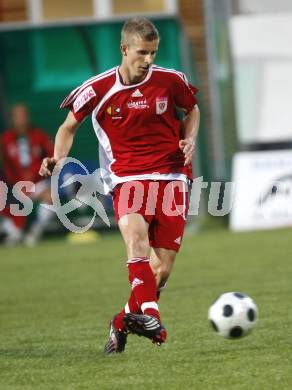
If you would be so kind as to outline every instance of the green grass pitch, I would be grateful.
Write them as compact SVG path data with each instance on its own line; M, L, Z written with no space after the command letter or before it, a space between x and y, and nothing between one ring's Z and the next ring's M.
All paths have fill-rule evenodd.
M226 230L219 229L186 237L167 288L162 295L160 306L162 318L169 335L167 343L159 348L148 340L130 334L124 355L103 356L103 347L108 335L108 320L125 304L129 291L123 244L119 234L104 234L97 244L73 245L64 240L47 240L34 249L21 247L12 249L0 248L0 390L85 390L128 389L233 390L241 389L256 390L279 390L292 389L292 259L291 229L253 233L232 234ZM253 297L259 307L260 319L257 327L251 335L239 340L226 340L217 335L208 324L207 311L214 298L221 293L234 290L244 292Z

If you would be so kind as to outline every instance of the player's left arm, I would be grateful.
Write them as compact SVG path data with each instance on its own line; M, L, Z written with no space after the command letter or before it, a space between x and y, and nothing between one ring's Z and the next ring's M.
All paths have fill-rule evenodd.
M195 105L186 115L184 119L184 139L179 140L179 147L182 151L184 155L185 159L184 166L188 165L192 160L194 155L196 142L199 128L200 120L200 112L198 106L199 105Z

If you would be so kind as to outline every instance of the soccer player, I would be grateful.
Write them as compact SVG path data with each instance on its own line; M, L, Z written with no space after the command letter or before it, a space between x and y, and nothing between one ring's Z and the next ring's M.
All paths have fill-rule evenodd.
M127 21L122 28L121 37L121 47L122 60L121 65L113 68L88 80L70 93L60 106L70 110L66 119L56 134L54 157L44 159L40 171L41 176L49 176L60 159L68 155L77 128L87 115L91 114L94 130L99 141L100 166L104 169L102 178L105 186L112 195L118 225L125 243L127 254L127 262L131 292L128 302L119 314L115 315L110 322L110 332L108 341L105 346L105 353L110 354L124 351L128 333L134 333L148 338L158 345L166 341L167 332L160 319L158 303L160 291L165 285L171 271L182 240L188 205L188 182L192 179L191 166L199 124L199 111L195 95L198 89L189 84L184 74L174 70L161 67L153 64L159 45L159 33L153 24L147 19L138 17ZM184 113L184 120L180 122L176 109L181 109Z
M35 191L26 193L32 200L51 204L50 188L50 184L48 180L40 180L39 173L39 167L43 158L49 154L53 153L53 144L46 133L42 130L33 126L30 122L30 117L28 109L25 104L18 104L12 107L11 114L12 127L4 132L0 137L0 153L2 161L2 171L3 179L9 189L9 197L12 203L16 203L12 199L11 188L20 181L29 181L35 184ZM1 212L3 222L3 226L6 233L5 243L10 247L24 240L25 244L31 246L35 244L42 234L44 229L54 214L50 211L38 205L36 213L36 217L28 231L24 235L26 221L26 217L11 215L9 205Z

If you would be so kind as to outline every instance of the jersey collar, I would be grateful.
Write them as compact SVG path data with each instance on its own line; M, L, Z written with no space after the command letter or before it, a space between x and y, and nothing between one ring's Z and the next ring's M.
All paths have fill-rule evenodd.
M150 78L152 74L152 65L150 65L148 72L146 76L141 82L133 84L124 84L121 80L121 76L119 70L120 66L117 66L116 69L116 83L118 83L122 89L130 88L139 86L147 82Z

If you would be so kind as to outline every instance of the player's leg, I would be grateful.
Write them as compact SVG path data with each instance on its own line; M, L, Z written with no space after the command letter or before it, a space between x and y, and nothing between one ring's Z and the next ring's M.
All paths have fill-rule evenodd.
M113 319L113 323L116 333L121 332L125 329L137 334L142 335L160 343L164 341L166 337L166 332L160 322L160 316L157 303L156 290L156 281L149 263L149 259L148 255L150 250L148 233L149 227L152 217L146 214L148 199L149 181L127 183L123 186L121 185L116 187L113 194L114 208L120 230L126 246L127 254L127 263L131 288L131 295L124 309ZM129 211L129 205L133 205L136 195L140 196L140 207L139 212ZM112 337L112 342L110 339L107 345L115 342L117 352L118 352L117 341L117 337ZM105 352L109 349L106 345Z
M138 261L139 258L137 256L140 254L142 259L146 259L149 251L149 245L147 232L148 230L148 224L141 215L137 214L132 214L131 216L127 215L121 218L118 223L123 238L126 246L127 252L127 258L130 259L135 258L134 253L138 254L136 255ZM115 327L120 331L124 329L123 319L126 313L131 313L142 314L141 307L137 301L134 293L134 289L131 289L131 293L128 301L125 306L118 315L115 316L114 323ZM132 234L129 233L128 228L130 229ZM130 226L128 225L130 222Z
M105 353L110 354L124 351L126 342L126 332L131 332L149 338L158 345L166 340L166 332L160 321L160 316L157 303L155 278L149 263L148 252L149 254L148 224L145 220L142 215L134 213L122 217L119 221L119 227L126 246L127 255L128 259L127 263L129 275L129 279L132 291L128 302L125 308L111 320L109 339L105 347ZM140 311L144 314L135 314Z
M148 232L149 226L142 215L138 214L131 214L120 219L119 226L126 245L128 259L127 263L129 272L129 279L135 299L143 314L136 314L130 313L126 314L123 320L126 327L130 332L149 338L155 343L159 345L166 341L166 331L160 321L160 315L157 302L156 285L156 281L152 270L150 266L150 261L148 256L149 250L149 243Z
M142 303L147 302L147 306L155 306L145 309L158 317L160 316L156 308L155 301L152 305L144 299L146 297L144 289L152 291L155 284L155 280L150 268L148 255L150 250L149 243L148 232L152 217L145 215L149 202L148 200L151 187L151 183L148 181L139 182L135 181L133 182L125 183L116 187L113 194L113 201L115 212L120 230L126 246L127 256L127 262L130 282L132 286L132 291L127 304L120 314L131 312L132 313L138 313L143 310ZM145 273L146 280L140 284L138 274ZM116 320L118 326L123 324L117 322L123 318L121 314ZM138 210L133 210L133 206L136 202ZM151 297L152 292L147 294Z
M122 217L119 222L119 227L125 243L128 258L127 263L131 287L137 302L144 314L152 315L158 319L160 319L159 311L156 301L156 283L154 275L150 266L150 261L148 256L150 248L149 245L148 230L149 226L142 215L134 213Z
M24 243L28 246L34 246L40 239L45 229L54 216L54 212L44 207L39 203L36 210L36 217L27 233L24 238ZM43 180L36 184L36 191L33 196L33 200L42 203L50 205L52 204L51 193L48 180Z
M128 332L123 321L125 314L130 313L141 313L141 309L136 300L133 289L130 296L124 308L116 315L111 319L110 324L110 328L109 337L104 349L105 354L109 354L123 352L126 343L127 337L126 338ZM128 215L127 211L129 202L129 193L126 197L122 190L122 184L116 186L112 194L113 198L113 204L118 225L120 220L123 216ZM130 247L128 234L126 230L122 229L122 235L124 231L125 240L128 244L128 247ZM143 249L143 254L146 253L147 255L147 245L145 251ZM145 223L143 220L143 228Z

